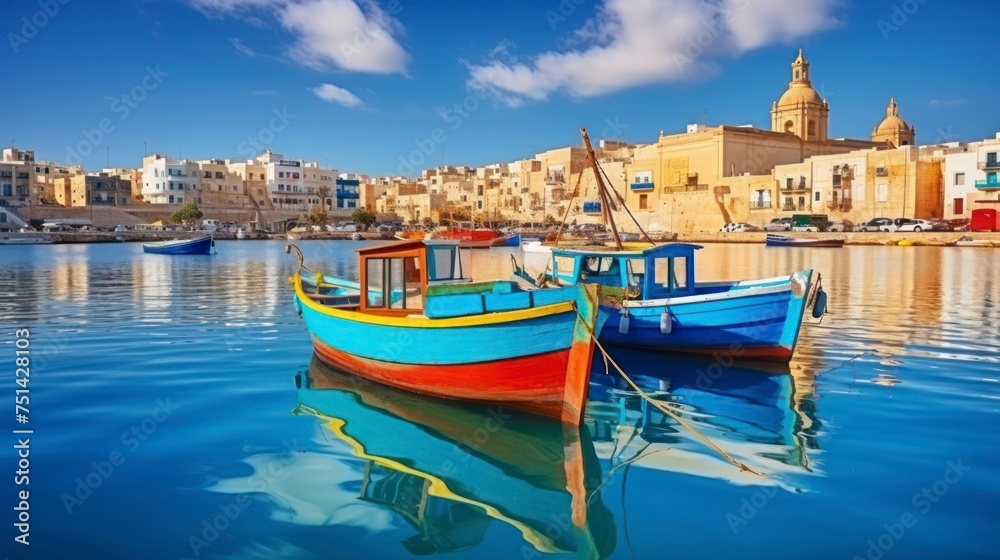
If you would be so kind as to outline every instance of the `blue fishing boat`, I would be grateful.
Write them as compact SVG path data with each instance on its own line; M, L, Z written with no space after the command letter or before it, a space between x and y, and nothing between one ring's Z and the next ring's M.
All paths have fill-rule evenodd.
M504 246L513 247L520 247L522 239L520 233L515 233L507 236L505 241Z
M813 300L813 317L820 317L825 310L826 297L817 283L812 283L812 270L805 270L786 276L756 280L731 282L696 282L694 254L701 246L685 243L671 243L640 251L601 251L553 249L551 265L537 282L515 264L515 275L540 285L566 286L590 283L602 285L602 293L614 296L602 298L602 306L612 313L599 337L599 341L622 346L641 347L683 353L712 354L722 353L738 358L789 361L794 351L806 305Z
M208 236L196 239L176 239L167 241L144 244L143 249L144 253L158 254L181 255L210 254L215 254L215 243L213 237Z
M359 249L360 281L328 278L303 267L301 252L292 244L285 249L299 255L299 269L292 278L296 306L311 335L315 353L322 361L363 378L394 387L432 396L499 404L579 424L585 403L594 344L592 333L599 332L607 315L599 309L599 286L583 284L555 290L522 290L515 281L473 282L462 274L458 240L419 240Z

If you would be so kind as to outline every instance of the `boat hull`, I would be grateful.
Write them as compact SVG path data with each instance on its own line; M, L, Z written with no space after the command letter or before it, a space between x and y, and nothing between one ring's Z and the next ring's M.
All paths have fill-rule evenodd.
M576 300L536 308L446 319L374 317L355 312L324 308L312 301L298 287L295 299L311 335L316 355L324 362L358 376L386 385L431 396L502 405L575 423L580 422L586 398L593 347L590 331L598 332L608 314L598 308L596 285L574 292Z
M813 239L795 238L784 236L778 236L768 235L766 239L766 245L773 247L810 247L833 248L843 247L844 243L844 239Z
M185 255L204 254L212 254L215 246L213 238L209 237L192 240L182 243L176 243L168 242L160 245L154 244L149 244L143 245L143 252L153 254Z
M615 345L645 348L689 354L726 355L735 358L788 362L794 353L811 285L811 271L804 271L790 277L787 281L731 290L720 294L677 298L677 302L640 301L628 306L628 329L622 327L624 311L618 310L610 317L600 335L600 341ZM793 282L801 283L793 289ZM664 321L670 322L664 330ZM664 314L670 314L665 321Z

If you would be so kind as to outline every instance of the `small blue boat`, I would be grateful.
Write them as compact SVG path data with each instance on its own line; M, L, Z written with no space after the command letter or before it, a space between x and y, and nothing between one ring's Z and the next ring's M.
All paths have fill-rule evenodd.
M513 247L520 247L521 243L521 233L515 233L507 236L504 246Z
M180 255L211 254L215 254L215 245L213 237L208 236L196 239L177 239L161 242L151 243L142 245L145 253L158 254Z
M552 249L552 262L541 285L561 286L589 283L601 284L603 295L617 289L614 299L602 298L601 305L613 311L598 338L602 342L621 346L638 347L683 353L722 354L735 358L768 360L782 362L790 361L796 345L803 315L808 303L815 299L813 317L820 317L825 309L826 297L819 286L812 283L812 270L803 270L787 276L750 281L699 283L695 281L694 253L702 246L683 243L670 243L645 250L624 252ZM516 263L514 272L523 279L534 282Z

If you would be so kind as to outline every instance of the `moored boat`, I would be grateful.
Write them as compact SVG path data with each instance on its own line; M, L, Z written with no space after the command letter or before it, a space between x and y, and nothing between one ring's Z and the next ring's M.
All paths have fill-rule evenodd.
M8 236L0 237L0 245L25 245L48 244L52 244L55 240L50 236L45 235L41 236L22 235L20 236L16 235L14 236Z
M292 278L296 305L310 333L316 355L324 362L364 378L402 389L433 396L499 404L579 424L586 399L590 363L594 347L593 333L599 332L607 315L598 305L599 287L586 284L557 290L522 290L515 281L473 282L462 274L458 241L428 240L394 243L359 250L361 276L356 297L328 297L315 293L315 286L325 284L346 286L347 280L323 279L311 284L303 279L303 271L319 276L302 266L301 253L293 246L300 259L300 269Z
M496 246L504 246L509 238L492 229L486 228L474 228L471 222L456 222L457 226L454 225L438 234L441 239L445 239L458 240L461 248L488 248Z
M167 241L144 244L143 249L145 253L179 255L210 254L215 254L215 243L212 235L195 239L175 239Z
M815 247L836 248L843 247L845 240L841 238L827 239L819 239L801 238L772 234L768 234L766 238L766 245L773 247Z
M544 276L546 284L561 286L594 283L601 285L604 293L616 293L617 301L609 305L607 297L601 303L612 313L599 337L599 341L622 346L641 347L682 353L723 354L741 358L786 362L790 360L797 342L803 316L808 303L813 302L813 316L821 316L825 309L826 297L819 286L812 283L812 270L803 270L787 276L738 282L695 282L694 252L701 246L683 243L671 243L640 251L598 251L553 249L551 265ZM526 280L535 281L517 266L514 273Z

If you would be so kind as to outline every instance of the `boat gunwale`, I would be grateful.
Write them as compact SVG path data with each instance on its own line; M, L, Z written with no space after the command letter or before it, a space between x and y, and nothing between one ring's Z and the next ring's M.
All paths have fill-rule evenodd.
M376 314L330 307L312 300L302 288L301 274L297 271L291 280L295 291L296 299L311 310L325 316L353 322L400 328L457 328L492 325L528 320L575 311L575 303L571 301L517 310L491 312L467 316L444 318L430 318L423 315L390 315Z

